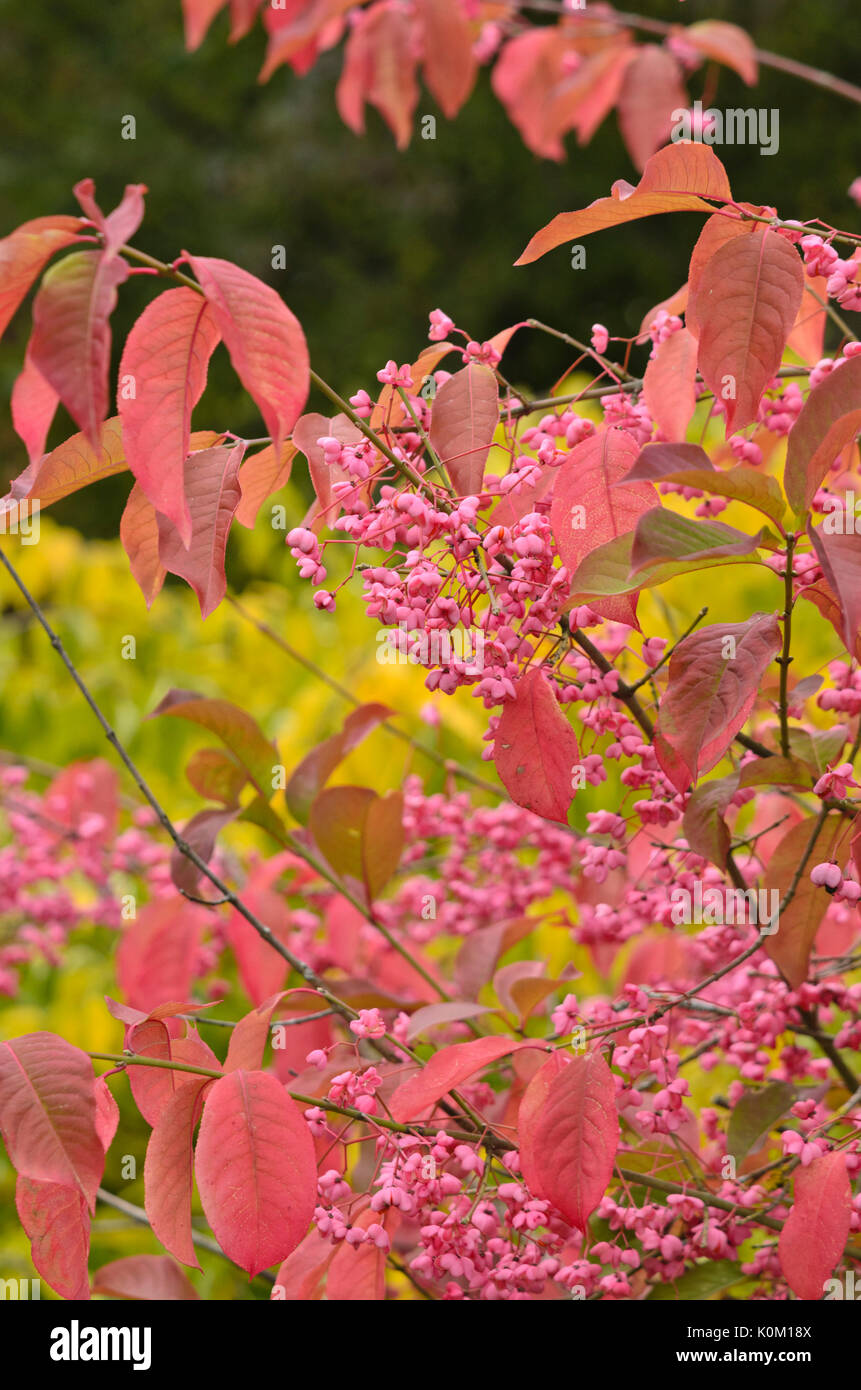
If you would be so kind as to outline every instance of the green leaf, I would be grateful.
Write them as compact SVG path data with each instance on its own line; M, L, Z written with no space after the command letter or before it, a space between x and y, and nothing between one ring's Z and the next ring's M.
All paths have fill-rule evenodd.
M761 1089L749 1089L740 1099L731 1112L727 1133L729 1153L739 1162L754 1148L758 1140L765 1135L793 1104L797 1096L796 1088L787 1082L774 1082Z
M695 558L673 560L647 568L632 577L631 571L634 534L630 532L595 548L580 564L573 578L572 595L566 605L566 611L593 596L625 594L662 584L678 576L711 567L730 564L759 563L758 554L721 554L713 553Z
M739 784L738 773L726 777L705 782L693 790L683 816L683 830L689 845L692 850L720 868L725 868L730 844L730 834L724 818L727 807Z
M707 1261L690 1269L682 1276L671 1283L656 1285L648 1296L648 1301L706 1301L738 1283L747 1276L743 1274L740 1264L724 1261Z
M635 529L631 555L631 574L662 563L683 560L703 560L709 558L750 555L764 540L764 530L753 537L721 522L692 519L662 507L652 509L641 517Z

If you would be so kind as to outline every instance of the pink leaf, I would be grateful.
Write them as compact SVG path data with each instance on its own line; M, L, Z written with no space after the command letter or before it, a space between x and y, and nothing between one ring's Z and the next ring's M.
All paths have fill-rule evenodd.
M14 383L11 400L12 421L16 432L25 444L31 463L37 463L44 455L47 436L60 398L34 365L28 352L22 371Z
M809 528L809 533L826 580L839 600L842 622L842 636L848 652L853 655L861 621L861 536L854 531L844 534L828 530L828 519L822 526Z
M684 792L692 782L718 762L748 718L768 666L781 649L781 631L776 614L756 614L744 623L707 626L682 639L670 659L668 686L660 707L655 744L659 765L679 792Z
M119 1259L102 1266L94 1275L92 1293L118 1299L145 1301L195 1301L199 1296L189 1281L168 1256L139 1255Z
M476 79L478 64L473 52L473 36L465 5L459 0L419 0L417 12L423 35L424 77L427 87L438 102L445 116L450 119L455 116L469 95Z
M489 1012L489 1007L475 1003L457 1001L427 1005L419 1009L411 1016L405 1039L408 1044L431 1028L476 1017Z
M233 447L226 445L190 454L184 464L184 488L191 524L189 544L186 549L179 531L164 516L158 516L159 558L165 569L185 579L192 587L198 599L202 618L206 619L221 603L227 588L225 565L228 535L241 496L238 476L245 445L241 442Z
M796 1297L806 1301L817 1301L823 1298L826 1283L842 1256L850 1230L852 1193L846 1167L846 1155L842 1152L831 1152L813 1160L809 1165L797 1168L794 1177L794 1198L778 1241L778 1252L783 1273Z
M146 1212L154 1233L163 1246L177 1259L188 1266L200 1268L192 1238L191 1207L193 1180L193 1136L202 1108L208 1082L201 1076L189 1076L190 1084L182 1085L165 1103L155 1123L147 1146L144 1175Z
M771 228L758 226L753 233L728 240L711 256L691 296L691 307L699 324L698 366L706 384L725 405L728 435L755 420L762 394L778 368L801 301L804 283L801 259L792 245Z
M336 103L342 119L356 133L364 133L364 106L367 101L378 110L394 134L398 148L403 150L409 144L413 115L418 99L418 88L415 76L416 61L411 18L397 6L383 0L361 11L358 20L351 28L345 51L344 67L336 89Z
M140 908L135 919L126 924L116 957L117 978L130 1006L147 1010L169 999L185 998L189 993L194 976L198 947L208 918L205 909L172 897L153 900Z
M329 1302L352 1301L383 1301L385 1293L386 1252L369 1239L355 1248L344 1240L337 1249L329 1270L326 1286L326 1297ZM374 1224L383 1224L390 1236L400 1219L398 1211L390 1208L382 1217L380 1213L366 1208L352 1224L365 1229Z
M726 65L736 72L749 85L756 84L758 69L756 49L751 37L741 28L733 24L716 20L705 20L687 26L684 30L684 41L706 56Z
M315 1301L322 1296L323 1279L338 1247L313 1228L296 1249L282 1264L277 1274L271 1297L273 1301Z
M171 1061L188 1066L201 1067L218 1073L221 1069L219 1061L205 1042L193 1031L187 1036L175 1036L170 1028L156 1018L131 1028L125 1044L135 1055L161 1061ZM175 1093L189 1087L197 1089L207 1079L199 1073L171 1068L131 1065L128 1069L130 1087L136 1104L144 1119L154 1127Z
M537 1120L544 1108L551 1086L564 1068L571 1064L574 1057L562 1048L557 1048L539 1067L528 1084L520 1100L517 1117L517 1136L523 1179L529 1189L537 1192L540 1182L533 1139L535 1134Z
M213 309L218 327L240 380L259 408L277 449L289 434L304 405L309 388L310 368L307 345L299 322L276 292L257 278L228 261L213 258L189 257L189 261Z
M290 477L296 450L292 443L287 443L277 449L271 444L244 460L239 476L241 499L236 511L236 519L239 524L249 529L253 529L260 508L267 498L285 487Z
M505 704L496 733L494 745L494 760L501 779L509 794L516 803L545 818L565 824L572 795L572 769L579 760L579 749L575 732L560 709L550 682L541 669L536 667L527 671L516 684L517 699Z
M281 991L271 996L242 1018L232 1030L227 1056L224 1066L225 1074L241 1068L247 1071L259 1070L262 1066L267 1042L269 1038L272 1013L285 994Z
M31 1243L31 1258L38 1273L56 1293L67 1300L86 1300L90 1297L88 1270L90 1235L90 1221L86 1199L76 1187L36 1181L19 1175L16 1184L16 1208L21 1224Z
M84 213L103 235L105 255L112 256L137 232L144 215L144 196L148 190L144 184L126 186L123 198L118 207L105 217L94 198L95 186L93 179L89 178L77 183L73 190Z
M262 1072L238 1070L220 1079L207 1094L197 1147L196 1170L199 1192L206 1216L223 1251L251 1276L287 1258L305 1235L316 1206L317 1178L314 1145L302 1113L274 1076Z
M0 241L0 337L47 260L57 251L79 240L83 230L82 219L68 216L50 216L36 219L25 223Z
M108 1151L116 1133L120 1116L119 1109L104 1077L94 1078L94 1090L96 1105L95 1125L104 1153Z
M605 429L576 445L556 474L550 518L557 547L576 591L578 568L587 555L601 545L633 530L641 516L656 504L658 497L650 482L628 486L624 481L638 455L639 447L631 435L616 429ZM623 595L596 601L596 609L602 616L637 627L636 598Z
M646 367L644 379L643 398L651 416L669 441L684 442L696 405L697 342L684 327L658 345L655 357L650 359Z
M310 476L325 525L331 526L340 509L341 505L334 496L332 489L334 483L349 480L349 476L343 468L336 464L331 465L326 462L323 448L317 442L319 438L329 436L336 438L344 445L353 445L362 439L361 431L343 414L328 418L318 413L310 412L301 416L293 429L293 443L308 461Z
M784 475L784 485L789 502L799 516L808 511L815 495L826 475L844 448L853 441L861 428L861 358L851 358L830 372L810 393L789 434Z
M199 812L183 825L182 838L206 864L210 863L219 833L238 816L239 811L236 805L225 808L207 808ZM207 896L199 890L204 876L191 859L174 845L171 851L170 865L172 882L180 891L197 896Z
M191 540L192 524L184 487L183 466L189 453L192 411L205 389L209 361L220 337L212 307L205 298L188 287L167 290L147 306L130 331L121 359L118 405L128 466L153 506L175 525L186 547Z
M73 1187L82 1193L92 1211L104 1166L104 1151L96 1127L96 1103L91 1060L79 1049L53 1034L38 1031L0 1044L0 1129L11 1161L19 1175L37 1181Z
M435 1053L425 1067L396 1088L390 1100L391 1114L396 1121L403 1122L414 1119L431 1108L449 1092L480 1070L516 1050L530 1044L503 1037L483 1037L472 1041L444 1048Z
M71 254L46 272L33 305L33 332L30 343L30 353L35 366L50 385L92 445L96 448L108 408L108 375L111 347L110 317L117 302L117 288L129 275L125 260L86 250Z
M576 1057L549 1080L543 1102L532 1109L531 1102L520 1122L521 1139L525 1125L527 1137L527 1184L535 1195L551 1202L569 1223L584 1231L589 1217L600 1202L611 1179L619 1138L614 1079L600 1051ZM550 1073L543 1068L533 1080L539 1098Z
M434 449L447 470L458 496L474 496L481 491L485 465L499 418L498 390L495 374L484 364L471 363L446 380L434 397L429 436Z
M148 610L161 590L167 573L159 558L159 535L158 516L155 508L139 485L135 482L120 520L120 540L129 560L131 572L143 595Z
M624 141L635 167L642 172L648 159L669 140L674 112L687 107L688 100L679 65L673 54L663 47L649 44L638 47L636 55L626 68L618 101L618 120Z

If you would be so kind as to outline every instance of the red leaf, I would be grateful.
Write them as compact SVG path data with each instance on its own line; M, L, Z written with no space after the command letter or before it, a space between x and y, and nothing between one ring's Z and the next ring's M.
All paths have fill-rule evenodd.
M439 104L446 117L450 119L456 115L470 94L477 76L478 64L473 52L473 34L462 0L418 0L417 13L422 30L424 60L423 68L426 85Z
M201 1112L208 1083L204 1077L190 1075L189 1081L195 1083L182 1085L165 1103L155 1123L147 1146L144 1174L146 1211L155 1236L170 1253L184 1264L200 1269L192 1238L191 1207L193 1183L193 1143L194 1131Z
M442 1025L474 1018L490 1011L487 1006L461 1001L453 1001L431 1004L420 1008L411 1015L405 1038L406 1043L410 1043L429 1029ZM544 968L539 963L539 970Z
M213 258L187 257L213 309L217 324L238 377L257 405L277 449L289 434L305 403L310 383L310 365L305 337L299 322L276 292L254 276L227 261Z
M530 1103L519 1127L522 1142L525 1121L529 1175L524 1169L524 1177L533 1194L552 1203L568 1222L584 1231L589 1217L598 1205L611 1179L619 1138L614 1079L600 1051L576 1057L553 1078L543 1068L533 1080L538 1098L549 1079L543 1103L534 1106Z
M145 1301L183 1301L196 1300L199 1296L189 1281L168 1256L139 1255L119 1259L101 1267L94 1275L92 1293L118 1299Z
M117 288L129 275L125 260L99 252L85 251L71 254L46 272L33 304L33 332L30 343L30 353L35 366L50 385L92 445L98 447L100 431L108 411L108 375L111 347L110 317L117 302Z
M159 558L159 528L156 510L139 485L135 482L120 520L120 540L129 560L132 575L140 588L149 609L161 590L167 573Z
M104 1077L94 1078L94 1091L96 1103L96 1115L95 1120L96 1128L104 1153L108 1151L116 1133L120 1118L119 1109Z
M420 1071L397 1087L390 1100L390 1107L393 1118L400 1123L414 1119L432 1107L453 1089L458 1087L478 1071L516 1050L530 1044L503 1037L482 1037L472 1041L440 1049Z
M509 794L516 803L545 818L565 824L572 795L572 769L579 760L579 749L575 733L560 709L549 680L539 667L527 671L516 684L517 699L504 705L494 742L494 759L498 773Z
M749 86L757 82L758 67L755 44L744 30L733 24L715 20L705 20L687 26L684 30L684 40L704 55L732 68Z
M0 337L5 330L18 307L49 258L57 251L79 240L83 230L81 218L66 216L50 216L36 219L25 223L0 241Z
M831 1152L813 1160L808 1166L796 1168L794 1179L794 1199L777 1243L782 1272L795 1295L804 1301L817 1301L823 1298L826 1283L842 1256L850 1230L852 1193L846 1167L846 1155L842 1152Z
M697 144L676 143L661 149L649 159L637 188L624 196L625 190L615 186L611 196L599 199L580 211L560 214L534 236L516 263L520 265L532 262L564 242L576 240L601 229L663 212L684 211L713 212L710 204L702 200L708 198L722 202L731 200L731 192L725 169L708 146Z
M172 898L153 899L138 910L137 917L126 925L116 956L117 979L128 1003L133 1007L148 1010L167 1000L188 997L194 976L197 953L203 931L208 920L206 911L197 905Z
M529 1189L537 1191L540 1183L533 1140L537 1119L543 1110L552 1085L563 1069L572 1063L573 1056L562 1048L557 1048L537 1070L525 1090L520 1101L517 1118L517 1138L523 1179Z
M762 394L779 367L787 339L795 321L804 286L802 263L794 247L774 230L758 225L753 233L728 240L711 257L691 293L690 306L699 324L698 366L706 384L725 405L728 435L755 420Z
M380 1248L372 1241L367 1240L356 1248L344 1241L337 1249L329 1270L326 1286L327 1301L382 1301L385 1296L386 1251ZM364 1229L373 1224L383 1223L390 1236L400 1219L399 1212L390 1208L381 1219L381 1213L366 1209L354 1220L353 1225Z
M789 434L784 475L784 485L789 502L798 515L804 515L809 509L816 491L839 455L861 430L861 359L851 358L830 372L810 393Z
M209 360L220 338L213 311L206 299L188 287L168 290L147 306L130 331L122 356L118 400L127 464L150 501L179 531L184 547L190 543L192 523L184 488L183 467L190 449L192 411L205 389Z
M773 960L792 989L797 989L809 978L810 954L818 931L831 900L826 890L812 882L809 873L805 873L796 881L799 864L809 852L809 865L831 858L840 840L844 823L839 815L827 816L813 839L813 848L809 851L814 827L810 819L800 820L782 837L770 856L768 863L768 885L777 895L777 904L785 900L792 885L793 896L787 907L780 912L779 929L764 938L764 951Z
M620 130L633 163L639 171L643 170L648 159L657 149L666 144L670 136L674 112L687 107L688 99L678 61L666 48L656 45L643 45L638 48L636 55L626 68L618 101L618 115Z
M317 1180L314 1144L302 1113L276 1078L263 1072L238 1070L220 1079L207 1094L197 1147L196 1170L199 1192L206 1216L225 1254L252 1276L287 1257L305 1236L316 1205Z
M28 351L22 371L14 383L11 400L11 410L14 429L25 444L31 464L38 463L45 451L46 440L60 398L34 365Z
M829 523L827 519L822 526L808 528L821 567L827 581L840 603L842 637L848 652L853 655L861 624L861 535L852 532L848 534L833 533L826 529Z
M287 964L235 909L231 909L226 926L227 935L236 960L243 988L255 1005L260 1004L282 987L287 973ZM273 890L271 886L291 856L277 855L261 865L249 875L242 893L243 901L280 941L287 942L290 932L291 914L284 894Z
M242 1068L248 1072L262 1068L266 1044L269 1038L271 1018L276 1006L284 996L284 992L278 992L268 998L241 1019L232 1031L224 1068L226 1073Z
M289 481L296 450L292 443L286 443L278 450L271 444L244 460L239 476L241 499L234 518L241 525L249 529L253 529L260 508L267 498L282 489Z
M450 377L439 390L433 402L429 435L432 446L447 470L458 496L474 496L481 491L485 465L499 418L498 391L495 375L491 369L483 364L471 363Z
M91 1060L79 1049L53 1034L38 1031L0 1044L0 1129L11 1163L21 1177L80 1190L92 1211L104 1166L104 1152L96 1127L96 1104Z
M158 516L159 560L165 569L185 579L193 589L198 599L202 618L206 619L221 603L227 588L225 565L228 535L241 496L238 476L245 445L241 440L235 447L226 445L190 454L184 464L184 488L191 524L189 544L187 549L178 530L163 516Z
M658 344L655 357L650 359L645 369L643 399L652 417L668 441L683 443L696 406L697 342L685 327Z
M695 244L690 260L685 312L686 327L695 337L699 337L700 327L696 312L697 291L704 271L714 255L728 242L740 237L750 236L760 224L750 221L745 221L734 210L732 214L726 213L715 214L707 219ZM751 211L760 211L747 204L739 204Z
M535 929L539 919L522 917L509 922L503 922L473 931L464 941L455 960L454 971L455 986L460 994L468 998L476 998L483 985L490 980L500 957L521 939Z
M226 0L182 0L182 6L184 22L185 42L188 51L193 51L201 44L213 19L226 4Z
M285 788L285 799L291 814L302 823L306 823L311 804L340 762L381 722L395 714L390 708L378 703L369 703L356 708L347 717L340 732L313 748L292 772Z
M639 447L631 435L616 429L605 429L578 444L557 471L550 517L558 549L576 591L578 567L588 554L599 546L634 529L640 517L660 500L650 483L620 486L638 456ZM637 627L636 597L620 596L596 602L596 609L602 616Z
M336 89L336 104L342 119L357 134L365 133L364 104L369 103L378 110L394 134L399 149L404 149L410 142L413 115L418 99L418 88L415 76L416 61L411 20L398 5L382 0L361 12L347 40L343 70Z
M781 631L776 614L756 614L744 623L707 626L682 639L670 659L668 687L660 706L655 743L657 758L664 772L678 791L684 792L692 782L718 762L748 718L768 666L781 649ZM735 655L724 656L728 640L733 641Z
M86 1200L76 1187L36 1181L19 1175L16 1185L16 1208L21 1224L31 1243L31 1257L35 1268L48 1285L65 1300L88 1300L90 1295L88 1269L90 1234L90 1220Z
M207 865L212 857L218 836L223 828L236 818L239 809L234 805L227 808L207 808L197 813L183 827L182 835L185 843L191 847ZM201 872L187 856L174 846L171 851L170 866L172 883L183 892L197 896L206 896L199 891L203 877Z

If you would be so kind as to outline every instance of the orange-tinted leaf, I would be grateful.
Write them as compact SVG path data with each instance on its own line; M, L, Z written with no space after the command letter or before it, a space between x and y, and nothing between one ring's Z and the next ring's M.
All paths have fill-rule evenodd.
M684 441L696 406L697 342L685 327L658 344L655 355L647 364L644 378L643 399L652 417L668 441Z
M0 241L0 336L4 332L16 310L46 262L56 251L68 246L79 239L84 230L81 218L60 215L39 218L25 223Z

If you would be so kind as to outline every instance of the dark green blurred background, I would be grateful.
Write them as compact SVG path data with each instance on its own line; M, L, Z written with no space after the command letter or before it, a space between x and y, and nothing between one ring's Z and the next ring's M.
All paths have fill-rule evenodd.
M655 219L587 241L588 269L573 272L565 248L523 270L511 266L531 234L559 211L580 206L607 192L613 179L637 180L612 115L584 150L570 137L565 165L539 160L528 152L490 89L489 70L482 70L476 91L454 123L439 117L435 142L416 137L402 154L374 111L368 110L368 135L357 139L340 121L333 102L343 47L328 54L302 80L283 67L265 87L256 83L266 40L260 25L236 47L227 46L227 15L219 15L201 49L190 55L183 48L180 0L66 0L54 5L0 0L0 235L35 215L78 210L70 191L78 178L94 176L101 205L111 207L128 181L148 184L147 216L135 244L169 260L183 250L230 259L274 283L306 328L314 366L344 393L353 393L389 357L408 361L425 340L428 311L439 305L480 339L530 314L583 336L595 319L608 321L613 332L633 332L646 309L679 286L697 229L694 218ZM861 170L858 106L767 68L754 92L723 68L714 105L780 108L780 153L764 158L755 147L720 148L738 197L776 205L785 216L820 215L839 225L857 226L860 216L845 191ZM856 0L644 0L641 14L685 23L709 17L735 21L748 29L758 45L857 81L861 72L861 27ZM212 387L195 424L252 433L260 428L253 406L238 388L222 352L213 364ZM27 458L9 423L8 400L30 327L22 311L0 349L0 457L4 480L21 470ZM57 517L91 535L115 535L129 480L115 479L59 504ZM516 338L505 363L508 377L543 389L567 365L556 344L532 334ZM152 284L134 280L124 287L115 319L117 343L152 293ZM271 247L286 245L288 270L272 272ZM136 141L120 138L125 114L136 117ZM72 432L65 416L58 420L51 444ZM702 95L703 68L690 81L691 98ZM438 112L423 92L417 112Z

